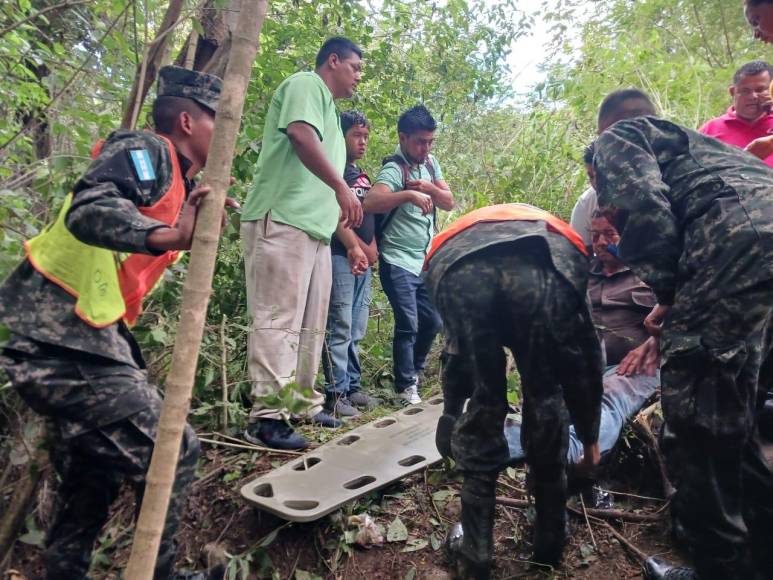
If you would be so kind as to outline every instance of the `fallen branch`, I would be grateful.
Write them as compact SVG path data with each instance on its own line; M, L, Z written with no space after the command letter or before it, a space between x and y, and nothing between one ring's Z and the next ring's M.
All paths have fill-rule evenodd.
M653 523L659 521L664 518L664 513L655 514L645 513L637 513L620 510L611 510L588 508L586 511L588 515L602 519L616 519L636 523ZM526 500L514 499L497 496L496 503L509 507L522 508L526 508L534 504ZM584 517L583 512L570 506L566 506L569 512L580 517Z
M276 453L297 456L302 455L304 453L287 450L283 450L271 449L248 443L232 443L199 437L199 441L210 444L239 449Z
M635 555L642 565L649 556L643 552L632 543L607 522L605 521L599 521L618 541Z
M48 453L46 449L37 449L29 468L29 476L19 482L14 492L7 510L0 522L0 565L4 562L15 542L26 515L35 496L35 491L39 482L49 466Z

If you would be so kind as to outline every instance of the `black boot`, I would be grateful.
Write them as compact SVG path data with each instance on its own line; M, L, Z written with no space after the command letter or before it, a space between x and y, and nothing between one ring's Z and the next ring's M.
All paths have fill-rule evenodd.
M308 447L308 443L304 437L294 431L285 421L273 419L261 419L249 424L245 430L243 436L246 441L256 445L262 445L270 448L292 450L300 450Z
M649 557L644 564L644 575L647 580L697 580L698 577L694 569L682 566L674 566L659 558L655 557Z
M454 416L448 414L444 414L439 418L436 430L436 446L442 457L452 459L451 439L453 431L457 418Z
M454 580L489 580L491 573L491 563L479 564L474 563L466 557L462 551L462 546L464 538L464 531L461 523L455 523L448 531L444 544L444 550L447 558L452 567L452 571L451 575Z

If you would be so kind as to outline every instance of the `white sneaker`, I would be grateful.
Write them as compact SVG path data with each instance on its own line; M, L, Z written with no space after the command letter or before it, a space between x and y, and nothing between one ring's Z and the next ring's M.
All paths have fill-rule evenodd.
M398 393L398 397L404 405L413 405L420 404L422 401L418 393L418 386L415 384L408 387L402 392Z

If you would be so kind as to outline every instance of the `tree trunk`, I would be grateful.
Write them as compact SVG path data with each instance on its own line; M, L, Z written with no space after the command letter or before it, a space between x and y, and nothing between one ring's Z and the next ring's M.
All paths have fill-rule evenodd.
M233 38L231 54L226 71L208 160L202 182L212 187L212 191L204 200L197 219L189 266L184 287L180 322L170 370L166 383L166 392L158 428L158 435L146 481L146 487L131 553L125 576L126 580L147 580L152 578L178 460L183 433L186 423L209 299L218 247L222 210L230 180L231 166L245 98L259 42L259 35L267 9L267 0L255 0L243 3L238 26Z
M238 20L240 0L231 0L229 10L217 10L215 6L215 0L206 0L199 11L198 16L203 33L199 34L193 29L176 59L175 64L198 71L202 71L220 76L224 74L230 49L231 37L235 30Z
M170 0L166 13L154 40L147 46L141 63L138 68L121 124L123 129L134 129L143 103L167 53L168 41L172 31L177 23L184 4L184 0Z

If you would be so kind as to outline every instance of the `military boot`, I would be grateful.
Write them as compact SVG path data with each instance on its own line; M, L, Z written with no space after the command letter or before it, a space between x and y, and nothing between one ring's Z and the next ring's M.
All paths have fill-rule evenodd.
M452 568L452 577L456 580L488 580L491 575L491 566L490 562L483 564L476 564L466 557L462 551L462 546L464 539L464 531L461 523L456 523L449 530L444 543L444 552Z
M682 566L674 566L659 558L655 557L649 557L644 564L644 575L647 580L697 580L698 577L694 569Z

